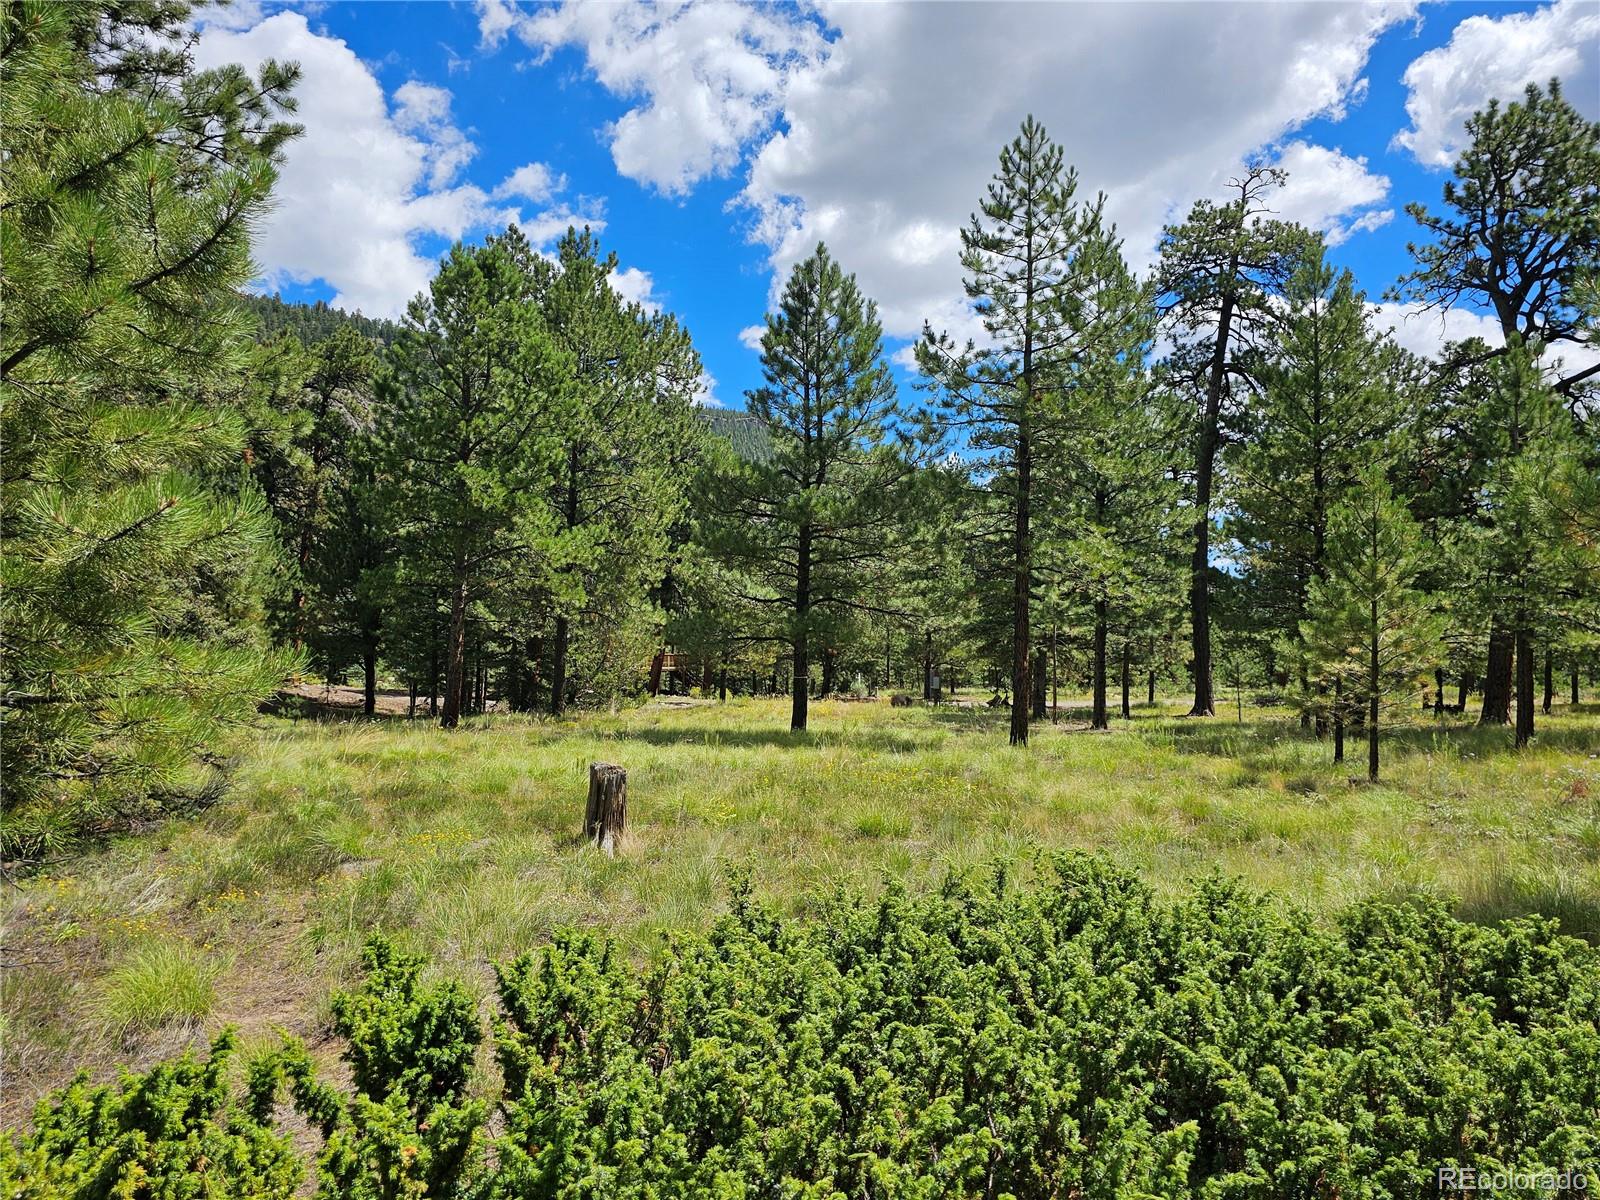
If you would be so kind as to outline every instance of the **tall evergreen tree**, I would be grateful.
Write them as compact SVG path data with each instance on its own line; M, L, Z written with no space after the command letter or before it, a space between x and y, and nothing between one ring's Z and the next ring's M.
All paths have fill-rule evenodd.
M1317 246L1299 265L1284 290L1281 318L1264 341L1256 371L1259 389L1240 418L1240 434L1227 455L1230 471L1228 535L1240 546L1243 565L1253 578L1253 593L1268 622L1297 642L1300 624L1311 616L1306 602L1312 583L1323 576L1329 515L1375 458L1385 457L1386 443L1402 417L1401 353L1372 329L1368 305L1348 271L1334 273Z
M1073 433L1058 459L1042 464L1041 573L1088 607L1091 626L1091 724L1093 729L1109 729L1108 680L1109 654L1125 659L1135 614L1153 600L1154 593L1173 584L1166 559L1168 536L1176 507L1172 453L1177 431L1170 411L1152 387L1145 361L1154 329L1154 310L1150 290L1137 282L1115 249L1106 255L1097 278L1085 281L1083 301L1096 312L1097 335L1087 346L1064 391L1071 399Z
M1275 320L1273 303L1305 252L1309 236L1300 228L1266 217L1269 193L1284 182L1284 172L1258 165L1230 185L1236 194L1226 203L1199 200L1184 221L1163 231L1158 280L1175 346L1170 365L1174 380L1195 393L1193 501L1194 517L1189 596L1195 697L1190 716L1214 716L1210 635L1211 543L1215 476L1219 454L1238 410L1234 388L1250 381L1253 352Z
M1029 614L1035 585L1034 534L1036 464L1060 454L1070 426L1062 390L1092 337L1084 297L1086 281L1101 272L1116 243L1102 223L1103 196L1087 207L1076 200L1077 177L1043 127L1029 116L1016 139L1001 151L999 168L979 209L962 233L966 292L987 334L986 344L957 347L947 335L927 330L916 351L920 370L942 388L949 401L943 423L967 443L1003 503L1009 527L1003 559L1009 575L1011 691L1010 744L1027 744L1033 667Z
M1406 209L1431 240L1408 245L1417 265L1397 283L1396 296L1445 309L1463 300L1487 305L1498 321L1506 345L1523 344L1557 351L1563 344L1594 344L1597 334L1594 311L1583 303L1579 291L1600 272L1600 122L1587 121L1565 98L1557 79L1545 89L1529 83L1522 101L1503 106L1495 99L1466 122L1467 143L1443 192L1444 213L1435 214L1418 202ZM1600 372L1600 362L1571 369L1555 381L1556 391L1567 394Z
M692 466L700 451L701 424L694 416L694 399L702 372L688 335L673 316L624 301L610 282L618 264L615 255L602 255L591 231L569 229L559 242L553 260L533 254L524 242L517 251L527 264L535 300L553 340L571 360L575 401L560 428L561 461L552 496L566 557L561 566L551 645L550 711L558 716L566 703L571 617L584 614L592 623L638 609L665 570L668 531L683 509Z
M749 394L748 409L770 432L771 454L764 461L732 460L711 479L702 534L724 565L751 588L740 598L766 614L758 635L789 645L792 658L792 730L806 729L813 649L853 613L879 611L873 595L893 561L901 501L914 464L898 444L899 411L893 380L883 356L877 309L822 245L792 271L776 313L769 315L761 343L765 385Z
M1443 192L1444 212L1437 214L1414 202L1406 209L1431 239L1409 245L1417 266L1396 285L1395 296L1444 309L1464 300L1488 306L1500 324L1504 348L1477 348L1477 354L1495 355L1512 346L1557 354L1566 344L1594 345L1598 331L1593 308L1582 303L1581 289L1600 272L1600 123L1585 120L1565 98L1554 79L1546 90L1530 83L1522 100L1503 107L1495 100L1466 123L1467 143ZM1507 626L1499 613L1489 631L1483 723L1506 723L1509 713L1508 681L1517 643L1530 641L1529 631ZM1600 373L1600 363L1570 369L1554 383L1558 392L1570 396ZM1519 728L1532 725L1533 689L1519 670L1515 689Z
M538 571L550 553L558 525L547 503L561 448L560 432L572 402L570 357L556 347L531 296L524 268L502 238L478 247L453 246L428 289L411 301L379 390L385 457L395 493L389 508L414 577L431 582L449 596L441 725L455 728L466 703L467 639L471 609L509 567Z
M1317 689L1306 697L1308 703L1337 706L1336 719L1351 711L1363 712L1368 744L1368 777L1373 783L1379 779L1379 733L1381 709L1397 697L1414 698L1423 685L1423 672L1438 660L1440 623L1428 599L1415 585L1424 567L1425 543L1418 525L1390 488L1381 464L1368 468L1344 500L1330 512L1324 575L1312 582L1308 606L1312 615L1301 631L1312 661L1310 682Z
M250 343L248 322L230 299L251 277L250 230L269 204L277 154L297 128L284 121L297 71L269 61L255 78L237 66L199 73L176 35L189 15L185 4L7 4L0 12L0 207L0 269L6 305L0 344L0 564L4 649L0 678L6 787L0 850L9 856L39 851L142 806L189 790L226 727L247 718L293 666L292 657L267 653L258 632L272 526L261 498L242 471L247 421L230 402Z

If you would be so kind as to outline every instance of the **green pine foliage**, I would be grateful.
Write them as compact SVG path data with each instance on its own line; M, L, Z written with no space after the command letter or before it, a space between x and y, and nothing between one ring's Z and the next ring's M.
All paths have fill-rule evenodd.
M637 970L614 940L592 931L562 933L548 946L499 966L494 1045L502 1116L489 1134L467 1070L481 1034L471 1000L455 984L422 982L422 963L377 939L367 947L367 982L334 1006L354 1084L348 1091L318 1077L303 1047L291 1043L252 1062L245 1095L235 1100L223 1068L227 1038L204 1065L185 1059L104 1089L80 1082L42 1103L34 1128L0 1142L0 1177L9 1196L290 1196L302 1170L278 1125L282 1092L320 1137L318 1197L720 1196L1121 1196L1277 1200L1285 1196L1412 1197L1437 1192L1440 1167L1562 1172L1600 1156L1600 964L1595 949L1536 918L1487 927L1456 921L1441 901L1367 902L1321 922L1216 877L1167 900L1096 858L1072 853L1040 860L1021 884L1004 872L954 878L920 898L892 888L877 899L835 893L802 918L782 919L735 882L730 910L708 934L680 937L654 966Z
M458 243L445 257L427 292L414 297L378 385L377 417L389 496L384 506L400 548L400 570L415 589L447 597L442 724L454 728L467 704L467 628L513 568L536 574L548 568L558 524L545 499L553 485L561 451L560 424L575 403L570 356L556 344L531 293L524 239L514 226L504 236L472 248Z
M569 358L577 403L567 409L559 425L559 461L549 489L549 504L559 532L560 554L549 589L553 603L529 615L530 634L552 619L550 710L559 715L569 695L592 690L612 698L625 689L651 642L655 616L648 604L648 590L662 578L670 551L668 536L684 508L689 472L700 456L702 428L692 414L702 369L689 337L675 317L624 301L610 282L619 262L614 254L602 254L593 233L568 228L550 259L522 251L534 298L555 345ZM575 627L585 631L589 661L579 680L568 680ZM607 642L635 643L637 652L607 650ZM600 679L608 666L624 678Z
M1368 744L1368 777L1376 783L1379 773L1379 726L1381 711L1398 700L1412 700L1421 692L1423 673L1438 661L1441 624L1428 598L1415 586L1425 567L1427 545L1415 520L1392 492L1381 463L1362 472L1348 498L1329 513L1325 574L1310 585L1308 609L1315 615L1302 625L1302 636L1309 659L1307 705L1317 708L1332 704L1336 721L1353 714L1365 721Z
M726 570L738 578L736 599L762 615L752 635L790 648L792 659L792 729L805 730L813 661L822 659L824 692L834 683L831 655L858 617L885 608L896 534L914 465L891 374L883 357L877 307L821 245L791 273L777 312L769 316L761 347L765 386L750 393L747 410L767 430L771 457L755 460L726 455L704 477L700 536Z
M956 345L948 335L926 329L916 351L919 369L940 388L946 402L941 422L989 479L993 502L1004 521L1003 539L989 540L989 557L999 559L1009 578L994 581L1007 590L1010 613L1011 745L1027 744L1031 679L1031 606L1035 583L1035 470L1062 454L1071 429L1064 389L1099 317L1087 294L1115 251L1115 233L1102 223L1103 195L1087 206L1077 201L1077 173L1066 165L1062 149L1030 115L1015 140L1002 149L997 172L979 209L962 232L962 264L967 294L988 335L986 345Z
M248 321L230 299L251 274L249 232L270 199L275 156L297 129L279 119L290 107L295 70L268 62L257 80L236 67L196 73L174 35L187 13L186 5L23 4L1 11L4 220L0 226L7 313L0 341L0 438L5 444L0 591L4 596L3 747L7 777L0 851L8 857L51 853L85 830L105 827L204 791L222 737L292 670L296 659L264 648L260 604L274 549L268 507L245 473L246 419L230 399L248 359Z

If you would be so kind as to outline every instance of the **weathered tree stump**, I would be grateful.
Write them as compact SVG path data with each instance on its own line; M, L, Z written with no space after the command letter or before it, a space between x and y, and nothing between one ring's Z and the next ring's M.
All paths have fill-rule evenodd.
M603 763L592 763L590 767L588 799L584 825L584 837L609 855L614 853L625 831L626 815L626 770L618 765Z

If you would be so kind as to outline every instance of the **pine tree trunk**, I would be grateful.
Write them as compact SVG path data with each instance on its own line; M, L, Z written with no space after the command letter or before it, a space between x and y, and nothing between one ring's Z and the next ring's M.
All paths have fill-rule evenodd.
M1580 676L1578 668L1575 664L1571 671L1570 680L1570 702L1574 707L1580 703Z
M1052 627L1050 638L1049 654L1050 664L1050 719L1052 724L1056 724L1059 716L1059 676L1058 631Z
M1156 673L1153 669L1148 672L1147 681L1147 704L1154 707L1156 700Z
M1091 728L1097 730L1109 729L1107 706L1107 665L1106 661L1107 621L1107 606L1104 600L1097 600L1094 607L1095 615L1093 655L1092 708Z
M465 654L467 585L465 575L460 575L452 592L450 620L446 653L445 697L440 722L442 728L451 729L457 727L461 717L465 666Z
M408 681L409 696L407 717L408 715L408 719L415 719L417 709L418 687L416 680L413 678Z
M1549 714L1552 708L1554 691L1554 678L1553 655L1551 649L1547 646L1544 659L1542 710L1544 714Z
M1231 260L1208 377L1205 404L1201 417L1196 454L1195 545L1191 561L1190 602L1195 699L1189 716L1211 716L1215 715L1209 611L1209 575L1210 509L1216 458L1220 442L1221 404L1227 365L1227 353L1235 304L1234 287L1238 269L1237 258Z
M1030 670L1030 681L1032 689L1031 706L1031 715L1033 719L1044 719L1047 713L1048 697L1046 686L1048 670L1047 653L1043 648L1033 653L1033 660Z
M791 731L803 731L807 728L809 689L808 629L810 601L811 529L809 524L803 522L800 527L797 545L797 564L795 618L796 627L793 645L793 663Z
M376 666L377 658L375 648L369 644L363 649L363 675L364 679L363 696L363 715L374 716L376 712Z
M1482 726L1503 725L1510 723L1511 680L1514 640L1510 631L1496 625L1491 630L1487 658L1486 673L1483 683L1483 701L1478 724Z
M1515 729L1515 747L1525 747L1534 735L1535 667L1533 645L1531 635L1525 627L1517 631L1515 639L1516 718Z
M565 615L557 617L555 621L549 710L552 716L560 716L564 710L565 704L567 659L570 637L570 628L568 619Z
M1121 714L1124 719L1131 719L1131 672L1130 651L1128 642L1124 639L1121 649Z
M1343 764L1345 756L1344 738L1345 730L1342 700L1342 681L1336 677L1335 681L1333 726L1334 738L1334 755L1333 760L1335 764Z
M725 703L727 699L727 671L726 664L722 663L719 667L718 674L718 696L719 702Z
M590 767L588 796L584 825L584 837L609 855L615 852L625 832L626 824L626 772L622 767L604 763L592 763Z
M1436 716L1442 716L1444 708L1445 672L1441 666L1435 670L1435 683L1433 708Z
M1464 672L1461 677L1459 683L1457 711L1464 714L1469 700L1474 680L1470 673Z
M1379 775L1379 749L1378 738L1381 678L1380 659L1380 640L1378 630L1378 602L1375 596L1370 602L1370 621L1372 630L1369 647L1368 710L1367 732L1368 750L1368 782L1377 783ZM1374 554L1376 551L1376 541L1374 537Z
M929 701L933 700L932 683L932 650L931 633L925 632L923 662L923 700Z
M1030 643L1031 559L1030 519L1032 451L1025 417L1019 429L1016 463L1017 471L1017 500L1013 533L1013 595L1012 700L1010 718L1009 741L1012 746L1027 746L1032 688ZM1031 370L1025 367L1024 392L1031 392ZM1031 402L1031 393L1022 400L1025 405Z
M820 695L824 697L833 695L836 690L837 650L831 646L826 646L823 651L823 657L820 686Z

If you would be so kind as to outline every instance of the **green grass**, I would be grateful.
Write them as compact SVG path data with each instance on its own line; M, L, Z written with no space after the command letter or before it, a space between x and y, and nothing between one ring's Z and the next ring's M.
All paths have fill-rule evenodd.
M98 1009L108 1029L124 1039L177 1023L198 1022L209 1014L215 1001L217 977L222 964L210 955L178 940L158 940L136 947L103 979Z
M663 930L705 926L722 903L727 869L748 869L759 892L794 910L836 883L873 888L892 877L923 888L950 871L1066 846L1100 849L1164 890L1218 869L1322 911L1362 895L1427 889L1459 898L1458 912L1478 920L1542 911L1577 935L1600 941L1600 706L1558 707L1527 752L1512 752L1509 732L1421 714L1386 740L1383 782L1367 786L1361 745L1343 767L1286 713L1246 709L1246 722L1181 720L1178 707L1145 709L1101 735L1077 721L1038 728L1027 752L1006 747L1003 716L983 710L890 709L886 704L818 702L809 734L789 734L783 701L739 701L683 707L660 706L556 721L483 717L450 734L423 723L264 721L246 744L228 797L208 812L129 837L10 890L4 903L10 969L0 973L11 1086L4 1099L8 1119L75 1068L170 1053L173 1021L197 1038L228 1022L265 1041L279 1025L315 1039L325 1033L327 994L352 976L362 938L377 927L428 953L441 971L488 984L488 962L529 947L563 924L605 925L642 956L660 947ZM629 768L629 839L614 859L580 840L588 764L601 759Z

